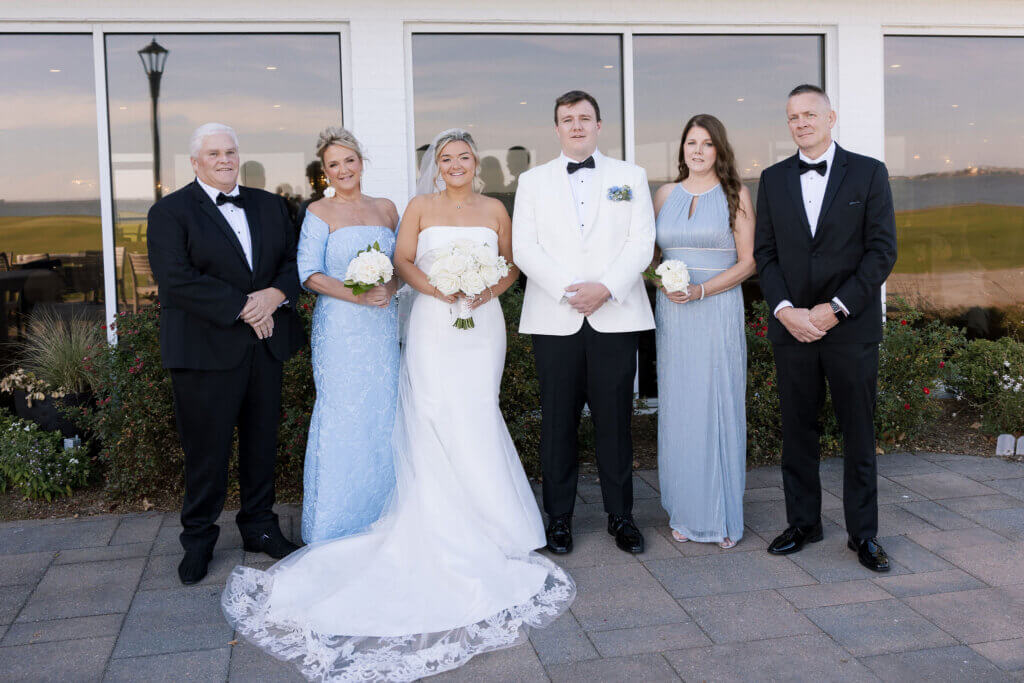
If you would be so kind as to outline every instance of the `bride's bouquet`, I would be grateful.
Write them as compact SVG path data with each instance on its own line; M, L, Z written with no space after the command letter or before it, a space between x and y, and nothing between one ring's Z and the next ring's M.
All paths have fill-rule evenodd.
M354 295L358 296L370 290L374 287L388 282L393 278L394 267L387 255L382 252L378 242L375 242L359 252L350 262L347 268L343 284L352 290Z
M442 294L449 296L460 292L470 298L480 294L487 288L494 286L509 273L509 266L504 257L495 254L488 245L467 240L458 240L453 242L435 260L429 269L428 280ZM460 298L458 315L453 326L459 329L470 329L475 326L467 298Z
M673 293L685 290L689 286L690 278L687 265L682 260L665 260L655 268L648 268L642 275L659 286L663 286L667 292Z

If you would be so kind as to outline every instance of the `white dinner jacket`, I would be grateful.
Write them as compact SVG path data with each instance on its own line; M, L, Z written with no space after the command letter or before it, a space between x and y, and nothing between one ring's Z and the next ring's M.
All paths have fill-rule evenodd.
M557 159L523 173L519 178L514 207L512 237L514 262L528 277L519 330L523 333L563 336L574 334L582 327L584 316L571 307L564 297L565 288L574 282L602 282L613 296L587 319L597 332L622 332L654 329L654 319L641 274L651 264L655 240L654 213L645 170L637 166L595 153L597 164L587 205L586 230L581 229L564 160ZM631 201L615 201L609 198L609 189L628 185L632 192Z

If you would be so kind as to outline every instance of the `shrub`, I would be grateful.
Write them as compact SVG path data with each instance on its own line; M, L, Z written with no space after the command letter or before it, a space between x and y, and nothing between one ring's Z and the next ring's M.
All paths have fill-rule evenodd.
M103 332L93 320L78 312L74 313L69 317L63 317L45 308L31 316L21 350L24 368L50 386L68 393L81 393L89 388L89 373L84 370L82 359L92 350L105 342Z
M954 363L954 377L950 385L959 399L964 400L982 412L982 429L989 434L1012 433L1024 431L1024 343L1007 337L994 341L978 339L968 343L956 357Z
M281 417L278 429L278 445L276 477L279 484L287 488L293 488L303 483L304 459L309 426L316 397L316 392L312 369L311 354L309 347L305 346L285 363L283 368L281 406ZM297 307L308 339L310 338L313 311L317 295L303 292Z
M541 422L539 381L536 372L530 335L520 334L518 330L524 293L521 286L517 281L500 298L507 331L507 351L500 392L500 408L527 474L532 477L539 477L541 472L539 455Z
M71 495L73 489L85 487L92 469L92 461L83 446L65 450L63 437L60 433L43 431L32 421L18 419L0 409L0 490L5 491L11 486L27 498L52 500L56 497Z

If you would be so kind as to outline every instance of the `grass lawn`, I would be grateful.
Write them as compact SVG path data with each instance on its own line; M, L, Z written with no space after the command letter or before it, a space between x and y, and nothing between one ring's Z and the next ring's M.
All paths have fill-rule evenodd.
M0 216L0 250L15 254L34 253L70 253L102 249L101 223L99 217L78 215L52 215L48 216ZM145 251L145 242L138 239L145 236L145 217L130 219L121 223L122 234L127 238L120 244L133 252Z
M900 212L896 216L899 257L894 271L900 273L914 273L1001 270L1021 267L1024 263L1024 207L983 204L973 204Z

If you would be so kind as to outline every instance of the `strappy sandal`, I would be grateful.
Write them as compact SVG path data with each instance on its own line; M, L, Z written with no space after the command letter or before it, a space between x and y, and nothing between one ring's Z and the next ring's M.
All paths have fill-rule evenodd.
M672 536L675 541L680 543L684 543L689 541L690 539L673 529L671 529Z
M732 548L736 546L736 542L727 537L723 541L718 544L721 549L727 550Z

